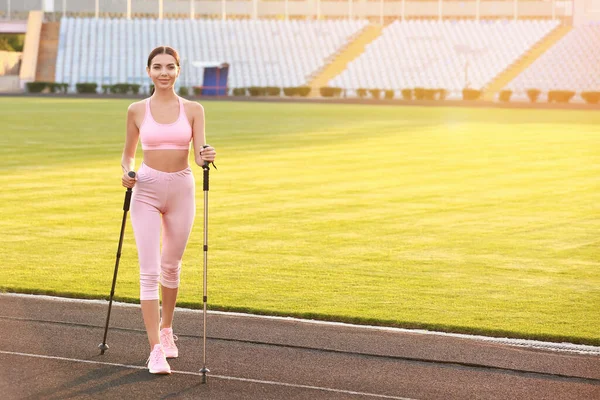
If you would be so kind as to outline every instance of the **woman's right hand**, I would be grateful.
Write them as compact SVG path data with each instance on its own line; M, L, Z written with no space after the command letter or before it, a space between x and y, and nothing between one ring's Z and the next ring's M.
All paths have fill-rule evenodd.
M128 188L132 188L134 187L137 180L137 177L133 178L128 175L128 173L124 173L122 179L122 186Z

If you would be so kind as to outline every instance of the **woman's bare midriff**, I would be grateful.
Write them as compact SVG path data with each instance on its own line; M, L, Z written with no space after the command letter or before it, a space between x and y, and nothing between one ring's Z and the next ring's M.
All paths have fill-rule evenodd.
M189 150L145 150L143 156L143 162L149 167L153 169L165 172L177 172L186 169L189 165Z

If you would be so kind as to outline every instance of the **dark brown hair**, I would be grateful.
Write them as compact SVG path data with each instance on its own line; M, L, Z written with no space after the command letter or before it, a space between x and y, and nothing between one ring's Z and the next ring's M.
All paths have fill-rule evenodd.
M177 67L180 67L180 57L177 51L173 48L169 46L160 46L155 48L150 52L147 63L148 68L150 68L152 61L157 55L162 54L167 54L173 56L175 60ZM155 89L153 87L150 94L151 95L153 94Z

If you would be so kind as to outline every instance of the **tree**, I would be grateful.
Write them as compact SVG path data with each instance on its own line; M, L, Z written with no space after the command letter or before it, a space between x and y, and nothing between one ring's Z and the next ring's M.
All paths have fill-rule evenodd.
M22 52L24 44L24 34L0 34L0 51Z

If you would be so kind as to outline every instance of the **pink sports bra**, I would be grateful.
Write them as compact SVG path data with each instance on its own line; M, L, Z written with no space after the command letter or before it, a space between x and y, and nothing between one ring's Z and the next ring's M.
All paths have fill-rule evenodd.
M192 128L187 118L181 98L178 97L180 108L179 117L174 123L166 124L157 123L151 115L150 106L150 98L146 99L146 109L144 119L139 131L143 150L154 150L171 149L188 150L192 137Z

